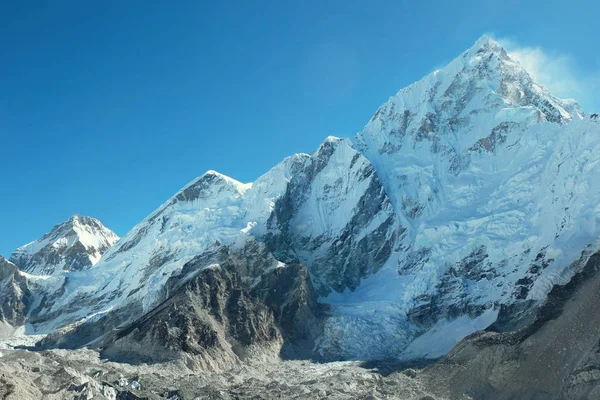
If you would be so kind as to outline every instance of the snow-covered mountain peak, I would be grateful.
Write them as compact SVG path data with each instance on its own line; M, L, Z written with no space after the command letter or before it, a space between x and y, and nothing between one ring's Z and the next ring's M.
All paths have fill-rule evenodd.
M445 67L430 74L419 81L401 90L380 107L366 126L354 139L354 146L372 162L378 171L397 211L417 216L435 213L442 201L440 188L470 168L476 159L488 159L487 154L497 154L501 147L510 147L512 153L518 150L521 137L528 128L538 124L549 123L563 126L574 119L581 120L583 114L576 102L557 98L535 82L518 61L512 59L500 44L485 35Z
M327 154L333 151L340 146L351 146L351 142L345 138L341 138L333 136L328 136L321 144L311 155L319 157L319 155Z
M336 142L344 140L343 138L335 137L337 136L333 136L329 135L324 141L322 145L326 143L336 143Z
M536 83L518 61L512 59L501 45L485 35L469 49L456 58L445 67L435 71L417 82L401 90L378 109L365 129L371 134L377 133L398 138L395 142L405 142L407 136L417 142L431 142L434 150L438 149L440 136L454 133L470 125L478 124L478 120L508 120L530 124L548 121L561 124L567 123L576 116L581 120L576 103L556 98L540 85Z
M192 201L200 199L205 200L220 194L233 195L242 195L247 189L251 187L251 184L244 184L236 180L215 171L210 170L183 187L167 204L170 205L183 201Z
M481 47L490 43L497 45L501 47L497 41L496 41L490 36L486 34L483 34L475 43L472 47L476 48Z
M487 35L484 35L478 39L471 48L466 51L469 55L495 54L504 59L508 59L508 53L499 42Z
M58 226L62 226L71 227L75 230L79 230L86 229L83 227L88 227L95 230L108 230L98 219L91 217L86 216L82 216L78 214L73 214L68 220L61 224L55 226L55 230Z
M77 271L87 269L96 263L104 252L120 238L98 220L94 218L75 214L66 221L57 225L50 231L37 240L18 248L9 259L23 271L36 275L55 275L70 271Z

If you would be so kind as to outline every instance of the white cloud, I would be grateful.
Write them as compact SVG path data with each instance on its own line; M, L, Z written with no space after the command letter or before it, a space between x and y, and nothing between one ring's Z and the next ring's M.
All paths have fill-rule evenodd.
M573 64L570 58L563 55L549 56L540 48L531 48L525 47L512 50L508 50L511 57L518 60L536 81L542 84L553 93L559 96L567 96L572 93L579 93L581 90L581 82L573 74Z
M582 72L578 67L574 58L567 54L563 54L546 50L540 47L521 46L514 41L507 39L497 39L507 51L512 58L518 60L529 73L535 81L547 88L551 93L560 98L571 98L577 100L585 110L595 110L600 104L594 95L600 85L600 73L592 74Z

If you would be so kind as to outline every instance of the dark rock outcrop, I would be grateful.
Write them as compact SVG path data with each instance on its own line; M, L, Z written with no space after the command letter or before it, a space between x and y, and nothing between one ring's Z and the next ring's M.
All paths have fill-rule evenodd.
M139 318L127 323L131 312L141 312L133 306L113 312L93 322L83 324L66 333L52 334L37 345L41 348L59 347L72 349L85 346L100 349L102 356L113 360L131 363L148 362L183 361L189 368L199 370L217 370L230 367L247 358L298 357L311 357L315 339L320 332L320 317L323 311L319 304L306 267L299 264L284 264L276 261L261 244L253 241L240 250L232 251L225 246L197 257L185 265L180 274L171 278L167 284L165 300Z
M476 333L466 338L439 363L426 369L423 375L428 384L451 398L467 395L474 399L595 399L600 398L600 315L597 311L600 306L600 252L591 256L581 271L575 274L567 284L554 286L547 298L537 309L532 318L530 307L519 307L515 310L506 310L507 315L520 316L522 324L513 321L514 328L522 325L520 329L500 333L489 330ZM509 328L511 324L501 321L496 328Z
M25 316L30 305L31 301L31 295L26 278L21 274L16 266L12 263L0 256L0 325L3 321L13 327L22 325L25 321ZM2 329L0 329L0 337L2 334Z
M355 290L362 280L380 269L403 240L406 230L400 223L373 165L343 140L329 138L311 156L299 159L292 165L293 177L288 183L284 195L277 200L268 222L269 231L262 239L277 258L284 262L300 263L308 265L316 289L322 297L333 291L342 292L346 289ZM322 209L323 216L315 216L327 220L324 225L331 224L333 218L329 216L339 207L346 207L353 212L341 230L328 229L318 234L304 232L295 222L302 209L312 203L315 209ZM344 160L344 166L350 179L346 180L340 177L331 182L319 176L337 153L350 152L354 155Z

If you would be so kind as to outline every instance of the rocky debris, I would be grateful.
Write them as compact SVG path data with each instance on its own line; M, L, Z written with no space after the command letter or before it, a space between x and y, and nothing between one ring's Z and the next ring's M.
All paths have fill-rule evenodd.
M100 361L98 353L90 350L55 350L39 352L20 350L3 350L0 366L0 397L7 400L37 400L42 398L50 400L75 399L144 400L251 399L386 399L419 400L428 399L441 400L445 397L437 397L420 383L419 371L411 370L407 374L400 369L382 375L374 368L362 366L356 362L316 363L308 361L281 361L257 362L239 365L226 371L195 373L171 363L135 365Z
M96 219L89 217L74 215L67 221L57 225L49 232L37 240L19 248L11 255L10 260L23 271L37 275L50 275L61 274L71 271L81 271L87 269L96 263L100 258L119 238Z
M582 269L567 284L554 286L547 298L537 309L534 318L517 330L500 333L489 331L478 332L466 338L439 363L427 368L421 375L427 386L452 399L467 393L475 399L597 399L600 395L600 329L600 317L597 310L600 305L600 252L590 257Z

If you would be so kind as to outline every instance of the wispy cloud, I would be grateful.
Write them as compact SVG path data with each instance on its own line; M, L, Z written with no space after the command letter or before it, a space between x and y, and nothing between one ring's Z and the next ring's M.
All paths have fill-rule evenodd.
M587 73L579 68L574 58L568 54L563 54L538 47L523 46L512 39L497 39L507 51L511 57L519 61L535 81L543 85L554 95L561 98L572 98L578 101L585 110L593 111L600 106L597 94L600 87L600 72Z

